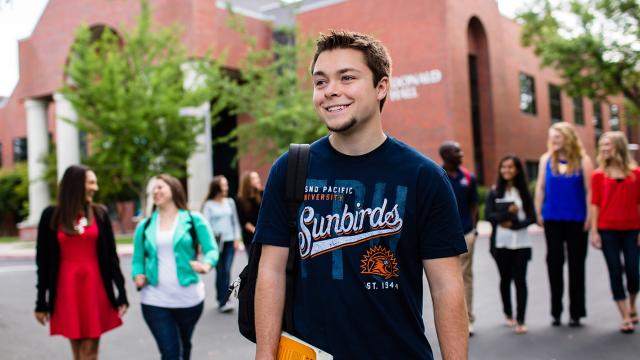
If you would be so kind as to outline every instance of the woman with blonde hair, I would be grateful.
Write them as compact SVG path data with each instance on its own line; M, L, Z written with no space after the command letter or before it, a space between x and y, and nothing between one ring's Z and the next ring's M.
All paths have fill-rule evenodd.
M248 254L252 242L261 202L262 190L262 186L260 177L258 173L254 171L250 171L242 174L239 188L236 200L238 207L238 215L242 231L242 236L244 245Z
M540 157L535 196L535 205L538 224L544 227L547 247L546 261L550 283L552 326L560 326L563 306L565 245L569 271L570 327L581 327L580 319L586 316L585 297L585 265L588 243L588 231L590 227L588 200L590 196L590 182L593 166L582 145L573 126L563 121L550 126L546 152Z
M607 265L613 297L623 319L620 331L627 334L634 332L634 324L638 322L636 306L636 298L640 284L639 256L640 252L638 235L640 230L640 172L628 151L628 143L624 133L617 131L611 131L603 134L599 141L599 146L597 159L599 168L592 174L592 190L591 207L593 215L592 228L592 246L602 250ZM623 283L623 273L626 274L628 297L628 302ZM621 262L621 253L624 260L624 266Z
M200 214L188 211L186 194L180 181L171 175L162 174L155 177L153 184L153 211L150 217L139 223L134 234L132 264L132 276L137 287L141 292L140 297L143 317L155 340L162 359L189 359L192 347L191 340L193 332L204 308L205 288L199 274L206 274L217 263L218 251L208 224ZM198 259L199 247L202 251L202 258Z

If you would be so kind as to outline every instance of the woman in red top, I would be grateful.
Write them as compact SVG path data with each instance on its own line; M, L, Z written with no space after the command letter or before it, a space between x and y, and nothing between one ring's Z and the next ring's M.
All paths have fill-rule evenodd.
M635 165L628 152L628 144L624 133L617 131L612 131L604 133L599 141L598 161L599 167L592 175L592 209L594 214L592 224L592 245L603 251L609 272L610 283L614 299L623 318L623 323L619 331L625 333L634 333L634 326L638 321L636 306L636 297L640 286L639 256L640 252L638 235L640 228L640 170ZM623 272L626 276L628 296L628 302L623 283ZM624 264L620 261L623 254Z
M121 325L121 318L128 306L123 277L119 265L112 228L106 208L93 202L93 195L98 189L96 174L87 167L75 165L66 169L59 186L57 206L44 209L38 229L36 262L37 266L38 291L35 313L36 320L43 325L50 321L50 335L63 335L70 340L74 359L97 359L99 340L103 333ZM117 290L117 295L114 291L114 284Z

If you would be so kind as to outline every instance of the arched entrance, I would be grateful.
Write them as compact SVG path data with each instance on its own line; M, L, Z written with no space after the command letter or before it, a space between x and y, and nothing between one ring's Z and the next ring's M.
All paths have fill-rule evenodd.
M468 39L468 67L470 90L470 107L473 145L473 161L477 177L480 184L485 184L487 179L486 175L490 170L486 167L491 164L490 157L493 149L487 148L492 145L484 140L491 139L492 123L490 73L488 43L486 33L482 24L477 17L473 17L469 22L467 33Z

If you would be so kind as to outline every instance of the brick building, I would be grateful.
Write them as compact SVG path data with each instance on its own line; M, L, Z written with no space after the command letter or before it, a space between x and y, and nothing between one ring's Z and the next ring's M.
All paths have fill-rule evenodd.
M524 159L531 176L535 174L537 160L546 148L547 129L555 120L574 123L590 155L594 156L596 136L603 131L616 128L625 129L634 143L638 137L624 126L624 111L621 98L613 98L607 103L595 103L585 98L572 98L558 89L561 80L549 69L541 70L533 52L520 46L520 26L499 13L495 0L407 0L400 2L381 0L302 0L293 12L275 0L231 0L235 11L246 19L247 27L263 46L269 46L274 35L271 24L296 23L304 33L312 35L331 29L346 29L374 34L387 45L393 60L392 90L383 114L384 125L390 135L397 137L438 161L437 148L445 140L454 139L460 142L466 155L465 165L477 173L485 185L495 181L497 162L507 152L514 152ZM45 151L49 132L53 141L78 138L72 127L56 119L73 114L73 110L56 91L62 86L64 65L77 28L82 23L95 27L106 26L117 30L121 24L132 24L139 8L124 0L50 0L31 37L20 41L20 80L10 97L0 109L0 158L2 167L11 167L14 161L28 160L34 174L41 170L29 154ZM155 21L161 25L178 23L185 29L184 42L193 56L201 56L211 47L217 52L228 49L227 67L234 69L244 53L239 37L226 27L226 2L210 0L152 0ZM228 167L229 150L212 147L206 138L207 148L194 168L206 170L191 173L189 193L193 204L202 198L202 187L214 173L223 173L234 181L239 171L253 167L252 159L241 159L239 169ZM30 190L30 201L35 209L42 208L43 185L35 181ZM79 145L72 149L58 150L58 165L76 162ZM210 136L215 137L244 119L225 119L226 129L213 129ZM38 213L33 212L26 223L33 223ZM265 168L261 170L263 177L269 169Z

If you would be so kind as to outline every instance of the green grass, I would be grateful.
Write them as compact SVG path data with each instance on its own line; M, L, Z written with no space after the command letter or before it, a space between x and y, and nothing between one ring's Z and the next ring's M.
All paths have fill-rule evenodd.
M116 243L119 244L132 244L133 238L130 236L126 236L124 237L116 237Z
M0 243L7 243L20 241L18 237L4 237L0 236Z

